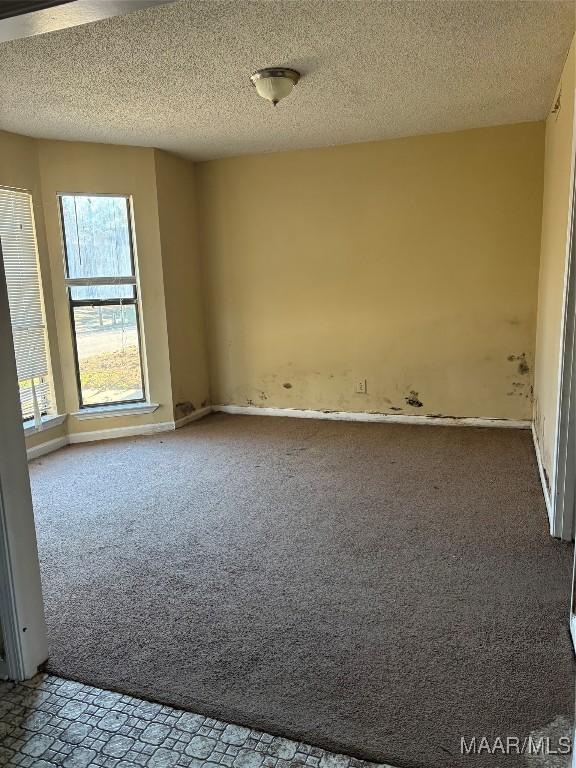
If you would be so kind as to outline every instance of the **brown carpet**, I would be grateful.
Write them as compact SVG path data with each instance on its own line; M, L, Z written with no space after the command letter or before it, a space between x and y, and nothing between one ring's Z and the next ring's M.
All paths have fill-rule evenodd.
M51 648L50 672L300 739L337 751L405 767L513 766L521 763L512 757L460 756L460 737L523 735L546 728L558 716L573 719L573 661L567 626L571 547L550 539L529 431L391 425L216 415L173 433L70 447L30 464Z

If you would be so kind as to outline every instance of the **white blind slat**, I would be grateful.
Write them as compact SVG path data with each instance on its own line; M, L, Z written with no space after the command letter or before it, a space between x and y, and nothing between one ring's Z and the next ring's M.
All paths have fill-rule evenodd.
M30 384L21 384L20 389L20 397L23 419L33 418L34 414L34 406L32 388ZM50 390L49 383L40 381L39 383L35 383L36 396L41 413L49 411L50 403Z
M28 192L0 188L0 240L5 272L11 320L23 418L31 418L34 414L32 388L29 380L34 379L36 394L41 412L50 411L52 396L47 378L49 373L46 334L31 196Z

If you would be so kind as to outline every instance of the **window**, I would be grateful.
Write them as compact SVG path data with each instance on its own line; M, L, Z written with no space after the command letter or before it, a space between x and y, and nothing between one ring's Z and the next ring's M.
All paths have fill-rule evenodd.
M20 393L23 421L34 419L38 427L42 416L51 412L53 403L43 302L31 194L25 191L0 188L0 242L4 265Z
M65 255L66 275L73 335L80 407L88 407L145 401L139 324L139 308L132 235L130 200L126 197L103 195L63 195L59 196Z

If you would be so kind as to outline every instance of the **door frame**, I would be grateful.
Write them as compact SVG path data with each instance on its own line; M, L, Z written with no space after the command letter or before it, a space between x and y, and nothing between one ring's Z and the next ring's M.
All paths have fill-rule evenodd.
M564 301L561 337L560 381L559 387L552 503L553 510L551 531L552 535L567 541L574 540L576 529L576 110L575 108L572 137L572 156L570 186L571 195L568 220ZM576 652L576 550L574 556L570 604L569 627L573 646ZM573 751L573 768L576 768L576 750Z
M555 454L553 471L551 535L567 541L574 539L576 527L575 511L576 497L576 108L573 121L569 213L567 225L567 238L563 313L561 333L561 344Z
M574 537L576 525L576 176L573 163L573 182L569 232L570 242L567 272L567 283L563 363L558 424L555 507L555 524L562 539L571 541ZM574 649L576 652L576 550L573 563L570 611L570 632ZM576 768L576 749L573 759Z
M0 607L0 622L4 644L4 656L0 665L0 675L18 681L32 677L48 656L48 646L41 587L39 562L20 401L7 291L1 247L0 242L0 368Z

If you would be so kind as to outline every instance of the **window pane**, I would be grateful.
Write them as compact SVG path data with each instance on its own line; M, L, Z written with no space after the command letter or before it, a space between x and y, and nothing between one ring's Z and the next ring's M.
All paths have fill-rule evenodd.
M98 300L121 299L135 299L135 286L131 285L91 285L89 286L70 286L70 296L73 301Z
M131 257L127 199L123 197L68 195L63 195L61 198L68 273L68 278L80 278L118 276L129 276L133 274Z
M141 371L136 311L135 305L119 305L115 306L73 307L82 400L82 405L92 405L137 400L141 400L144 396Z

